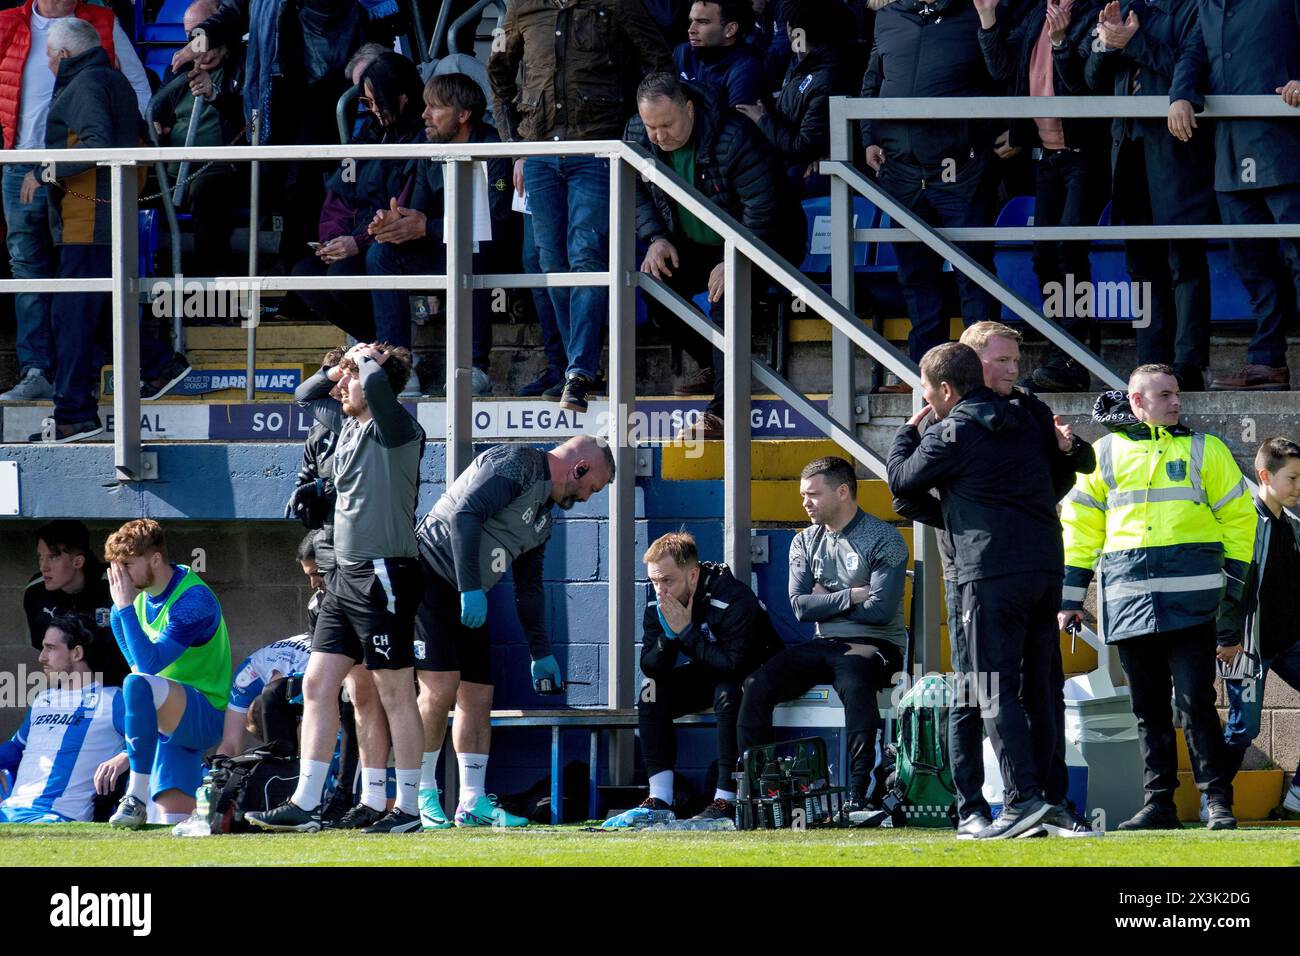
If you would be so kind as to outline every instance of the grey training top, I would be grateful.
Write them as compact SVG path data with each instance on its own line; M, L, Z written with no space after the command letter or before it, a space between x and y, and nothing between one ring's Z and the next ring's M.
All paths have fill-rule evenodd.
M859 509L853 519L838 533L822 525L814 525L799 532L791 543L789 558L789 596L797 620L816 622L816 636L858 641L883 640L904 648L906 639L903 609L908 553L906 544L897 529ZM867 602L851 604L850 588L863 586L871 588ZM819 583L831 593L813 594L813 586Z
M414 558L417 554L414 520L424 436L421 426L399 403L380 364L367 357L359 360L359 377L372 417L365 424L343 412L341 403L328 395L334 384L326 376L327 366L298 387L294 400L339 437L334 456L334 479L337 495L334 522L334 551L339 565L355 565L381 558Z
M477 456L446 490L419 525L420 550L434 570L462 591L490 590L521 554L542 547L554 530L551 509L552 484L546 452L523 444L500 444Z

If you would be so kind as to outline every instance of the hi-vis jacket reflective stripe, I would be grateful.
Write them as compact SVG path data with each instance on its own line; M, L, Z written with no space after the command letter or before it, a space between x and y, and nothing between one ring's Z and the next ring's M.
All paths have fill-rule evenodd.
M1108 643L1147 634L1184 629L1216 618L1225 586L1240 597L1253 551L1257 517L1248 486L1225 443L1213 435L1197 434L1182 426L1163 427L1134 422L1117 428L1094 444L1099 466L1090 474L1080 475L1062 507L1066 567L1061 609L1080 609L1094 572L1099 571L1098 629Z

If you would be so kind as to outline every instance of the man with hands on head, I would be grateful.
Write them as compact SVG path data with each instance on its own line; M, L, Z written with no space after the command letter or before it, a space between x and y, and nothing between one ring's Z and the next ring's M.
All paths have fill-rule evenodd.
M410 374L410 352L384 344L358 343L335 366L325 366L296 390L296 401L339 437L333 454L335 562L317 620L303 688L304 704L299 782L293 796L279 807L247 816L252 824L268 830L315 832L321 828L321 801L339 724L338 697L343 680L360 661L371 674L390 730L397 776L397 802L389 814L371 808L374 822L362 828L366 833L406 833L420 830L417 798L421 733L413 676L413 626L420 585L414 522L424 432L396 398Z
M456 711L452 731L459 767L460 790L454 822L457 827L521 827L529 821L509 813L484 789L491 732L490 717L494 686L489 641L487 592L512 570L515 608L530 650L532 683L539 693L559 693L564 683L547 634L542 576L544 551L554 527L552 505L567 510L595 495L615 478L612 449L601 439L581 434L548 451L522 444L499 444L478 455L450 485L417 527L423 594L416 621L415 664L420 687L419 704L424 733L424 751L420 777L420 812L424 829L442 829L451 825L442 809L435 775L451 709Z

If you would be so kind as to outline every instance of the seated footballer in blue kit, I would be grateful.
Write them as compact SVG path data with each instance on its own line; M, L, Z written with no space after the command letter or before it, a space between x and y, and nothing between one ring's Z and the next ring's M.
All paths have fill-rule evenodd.
M220 741L232 672L232 655L225 622L217 597L190 567L168 562L163 528L151 518L126 522L104 545L114 608L111 615L112 631L133 672L123 682L125 736L130 770L127 791L109 822L116 828L138 829L148 821L147 801L153 797L162 823L180 822L194 810L194 795L203 777L203 752Z

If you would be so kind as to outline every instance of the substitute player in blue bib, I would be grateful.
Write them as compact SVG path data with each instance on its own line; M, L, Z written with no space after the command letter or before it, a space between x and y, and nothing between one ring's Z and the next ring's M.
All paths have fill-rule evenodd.
M44 633L39 660L51 685L37 696L22 724L9 741L0 744L0 769L15 775L13 790L0 805L0 823L54 823L92 820L95 792L109 793L125 766L124 711L120 688L104 686L95 680L86 656L96 637L84 619L77 615L57 615Z
M152 795L164 823L183 821L194 809L194 794L202 779L202 753L220 740L231 675L231 649L221 607L215 595L189 567L168 562L163 528L151 518L128 522L108 538L105 549L114 609L110 618L114 636L134 671L124 680L125 730L130 768L128 788L109 824L137 830L147 821L146 803Z
M267 743L279 743L285 752L296 756L298 752L297 722L302 713L301 678L305 673L311 649L311 634L305 633L271 643L253 652L236 667L227 702L223 733L218 752L227 755L242 754L246 745L246 719L255 702L259 702L255 722L259 729L255 732Z

